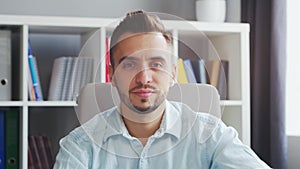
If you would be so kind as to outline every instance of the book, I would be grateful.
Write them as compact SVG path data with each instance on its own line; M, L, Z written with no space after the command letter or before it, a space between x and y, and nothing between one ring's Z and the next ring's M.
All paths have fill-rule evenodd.
M44 138L40 135L35 135L37 136L34 136L37 146L38 150L38 154L40 158L41 162L41 165L42 169L50 169L49 163L50 163L48 158L47 155L46 149L45 146L43 139Z
M206 75L207 74L205 66L205 61L202 59L198 59L200 60L194 60L193 59L192 64L194 71L197 83L207 84L207 80Z
M188 82L184 66L183 61L180 57L178 60L178 75L177 79L178 83L188 83Z
M75 79L76 75L77 63L78 58L77 57L73 57L72 60L72 65L70 77L67 78L69 78L68 83L66 98L66 100L72 100L74 93L74 87Z
M28 43L28 59L29 67L31 75L33 87L34 88L36 101L40 101L44 99L42 97L41 95L42 91L41 93L41 88L39 82L39 77L37 73L38 69L37 71L37 65L36 60L33 56L31 48L30 43Z
M106 70L105 75L106 82L110 82L109 70L110 62L110 38L108 37L106 37L106 55L105 55L106 57L105 62L106 62L105 67L106 65L105 72Z
M80 87L79 91L87 82L87 78L89 67L89 62L87 58L85 58L87 57L83 58L83 65L82 74L80 82Z
M82 70L81 81L80 79L81 84L80 82L80 87L78 91L79 94L80 89L86 85L86 84L91 82L92 81L92 77L93 63L93 58L88 57L84 57L83 60L83 66L81 72Z
M0 169L4 169L5 167L5 112L4 110L0 110Z
M29 140L28 142L29 146L28 147L30 150L32 157L33 162L34 160L33 167L36 169L42 169L42 166L40 157L37 143L36 142L35 136L29 136Z
M81 87L85 86L86 84L91 82L92 80L92 75L93 63L93 59L89 57L84 58L85 62L84 63L84 67L83 72L84 74L82 78L83 78L82 80L83 84L82 82Z
M225 60L221 60L221 63L219 71L219 75L217 87L218 90L220 95L220 99L224 100L227 99L228 99L228 79L229 81L228 77L229 65L229 61Z
M38 86L37 85L38 90L38 92L37 90L39 97L40 95L40 99L38 100L37 100L35 96L35 101L40 101L43 100L43 96L41 86L40 78L38 68L38 64L36 58L37 57L32 56L34 64L34 71L35 69L36 78ZM32 85L33 87L33 82ZM33 89L34 91L34 86ZM32 77L31 78L32 80Z
M62 92L60 100L66 100L67 96L67 92L70 81L70 79L72 71L72 67L73 61L72 57L67 57L66 66L65 74L64 76L64 80L62 88Z
M29 99L32 101L36 101L35 93L32 81L32 78L29 67L28 68L28 87Z
M195 75L194 70L192 66L192 63L190 59L185 59L184 61L183 59L184 68L186 73L187 79L189 83L197 83L197 81Z
M5 168L8 169L18 169L19 167L19 112L14 110L7 110L5 113Z
M28 148L28 169L35 169L34 164L32 151L29 145Z
M217 88L219 72L220 68L220 61L218 60L210 60L212 61L207 61L206 63L208 75L209 75L208 80L210 84Z
M56 100L60 100L61 98L62 90L65 77L65 73L67 61L67 57L60 57L55 59L52 67L52 71L51 76L50 85L48 93L48 100L54 101Z
M199 59L200 69L200 83L205 84L207 84L207 71L205 67L205 61L201 59L200 61Z
M84 58L80 57L78 57L75 61L75 65L74 70L75 68L74 73L75 71L74 80L72 83L73 86L72 99L75 99L78 94L79 94L81 79L82 81L81 76L83 76L83 70L82 72L83 66L83 62Z
M50 168L53 168L55 161L54 155L51 142L49 137L45 135L40 136L44 139L43 140L45 147L48 160Z

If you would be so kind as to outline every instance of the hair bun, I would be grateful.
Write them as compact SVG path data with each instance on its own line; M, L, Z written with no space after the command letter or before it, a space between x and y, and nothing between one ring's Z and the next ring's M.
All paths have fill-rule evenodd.
M138 14L142 14L146 13L142 10L138 10L136 11L132 11L127 13L127 16L130 16Z

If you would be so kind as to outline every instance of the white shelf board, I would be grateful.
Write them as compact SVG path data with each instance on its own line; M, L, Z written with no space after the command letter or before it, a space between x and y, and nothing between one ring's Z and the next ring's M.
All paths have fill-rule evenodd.
M77 106L76 102L74 101L28 101L28 106L33 107L70 107Z
M0 107L14 107L23 106L23 102L21 101L0 101Z
M211 23L207 22L189 21L180 21L167 20L163 21L167 29L174 29L188 31L200 31L207 32L226 33L235 33L244 32L244 31L248 32L250 31L250 27L248 24L236 23Z
M28 25L35 26L33 25L40 26L50 26L71 27L88 27L95 28L97 27L110 25L115 19L105 18L97 18L77 17L70 17L50 16L42 16L22 15L0 15L0 24L5 23L5 24L18 25Z
M242 101L240 100L221 100L220 103L221 106L242 106Z

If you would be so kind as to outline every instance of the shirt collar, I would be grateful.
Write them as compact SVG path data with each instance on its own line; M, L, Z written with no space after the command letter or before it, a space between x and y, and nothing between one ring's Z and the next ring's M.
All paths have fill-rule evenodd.
M165 112L161 126L163 132L170 134L174 136L178 139L180 138L182 125L181 118L181 114L182 112L177 110L168 100L166 103L166 108Z
M115 107L112 111L112 112L106 119L106 130L103 139L104 143L105 142L111 137L117 135L121 135L127 132L128 133L124 123L117 107Z
M166 101L166 107L162 122L159 129L160 133L164 134L166 133L174 136L178 139L180 138L182 125L181 119L181 115L182 113L179 108L175 106L168 101ZM105 142L111 137L118 135L122 135L127 138L129 139L133 139L128 132L128 131L121 116L117 107L113 108L113 112L109 114L106 119L107 126L103 139L104 143Z

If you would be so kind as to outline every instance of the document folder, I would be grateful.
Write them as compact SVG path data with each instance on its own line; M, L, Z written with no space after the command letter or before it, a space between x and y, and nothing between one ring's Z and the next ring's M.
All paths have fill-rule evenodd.
M0 30L0 101L10 101L11 99L11 32L8 30Z

